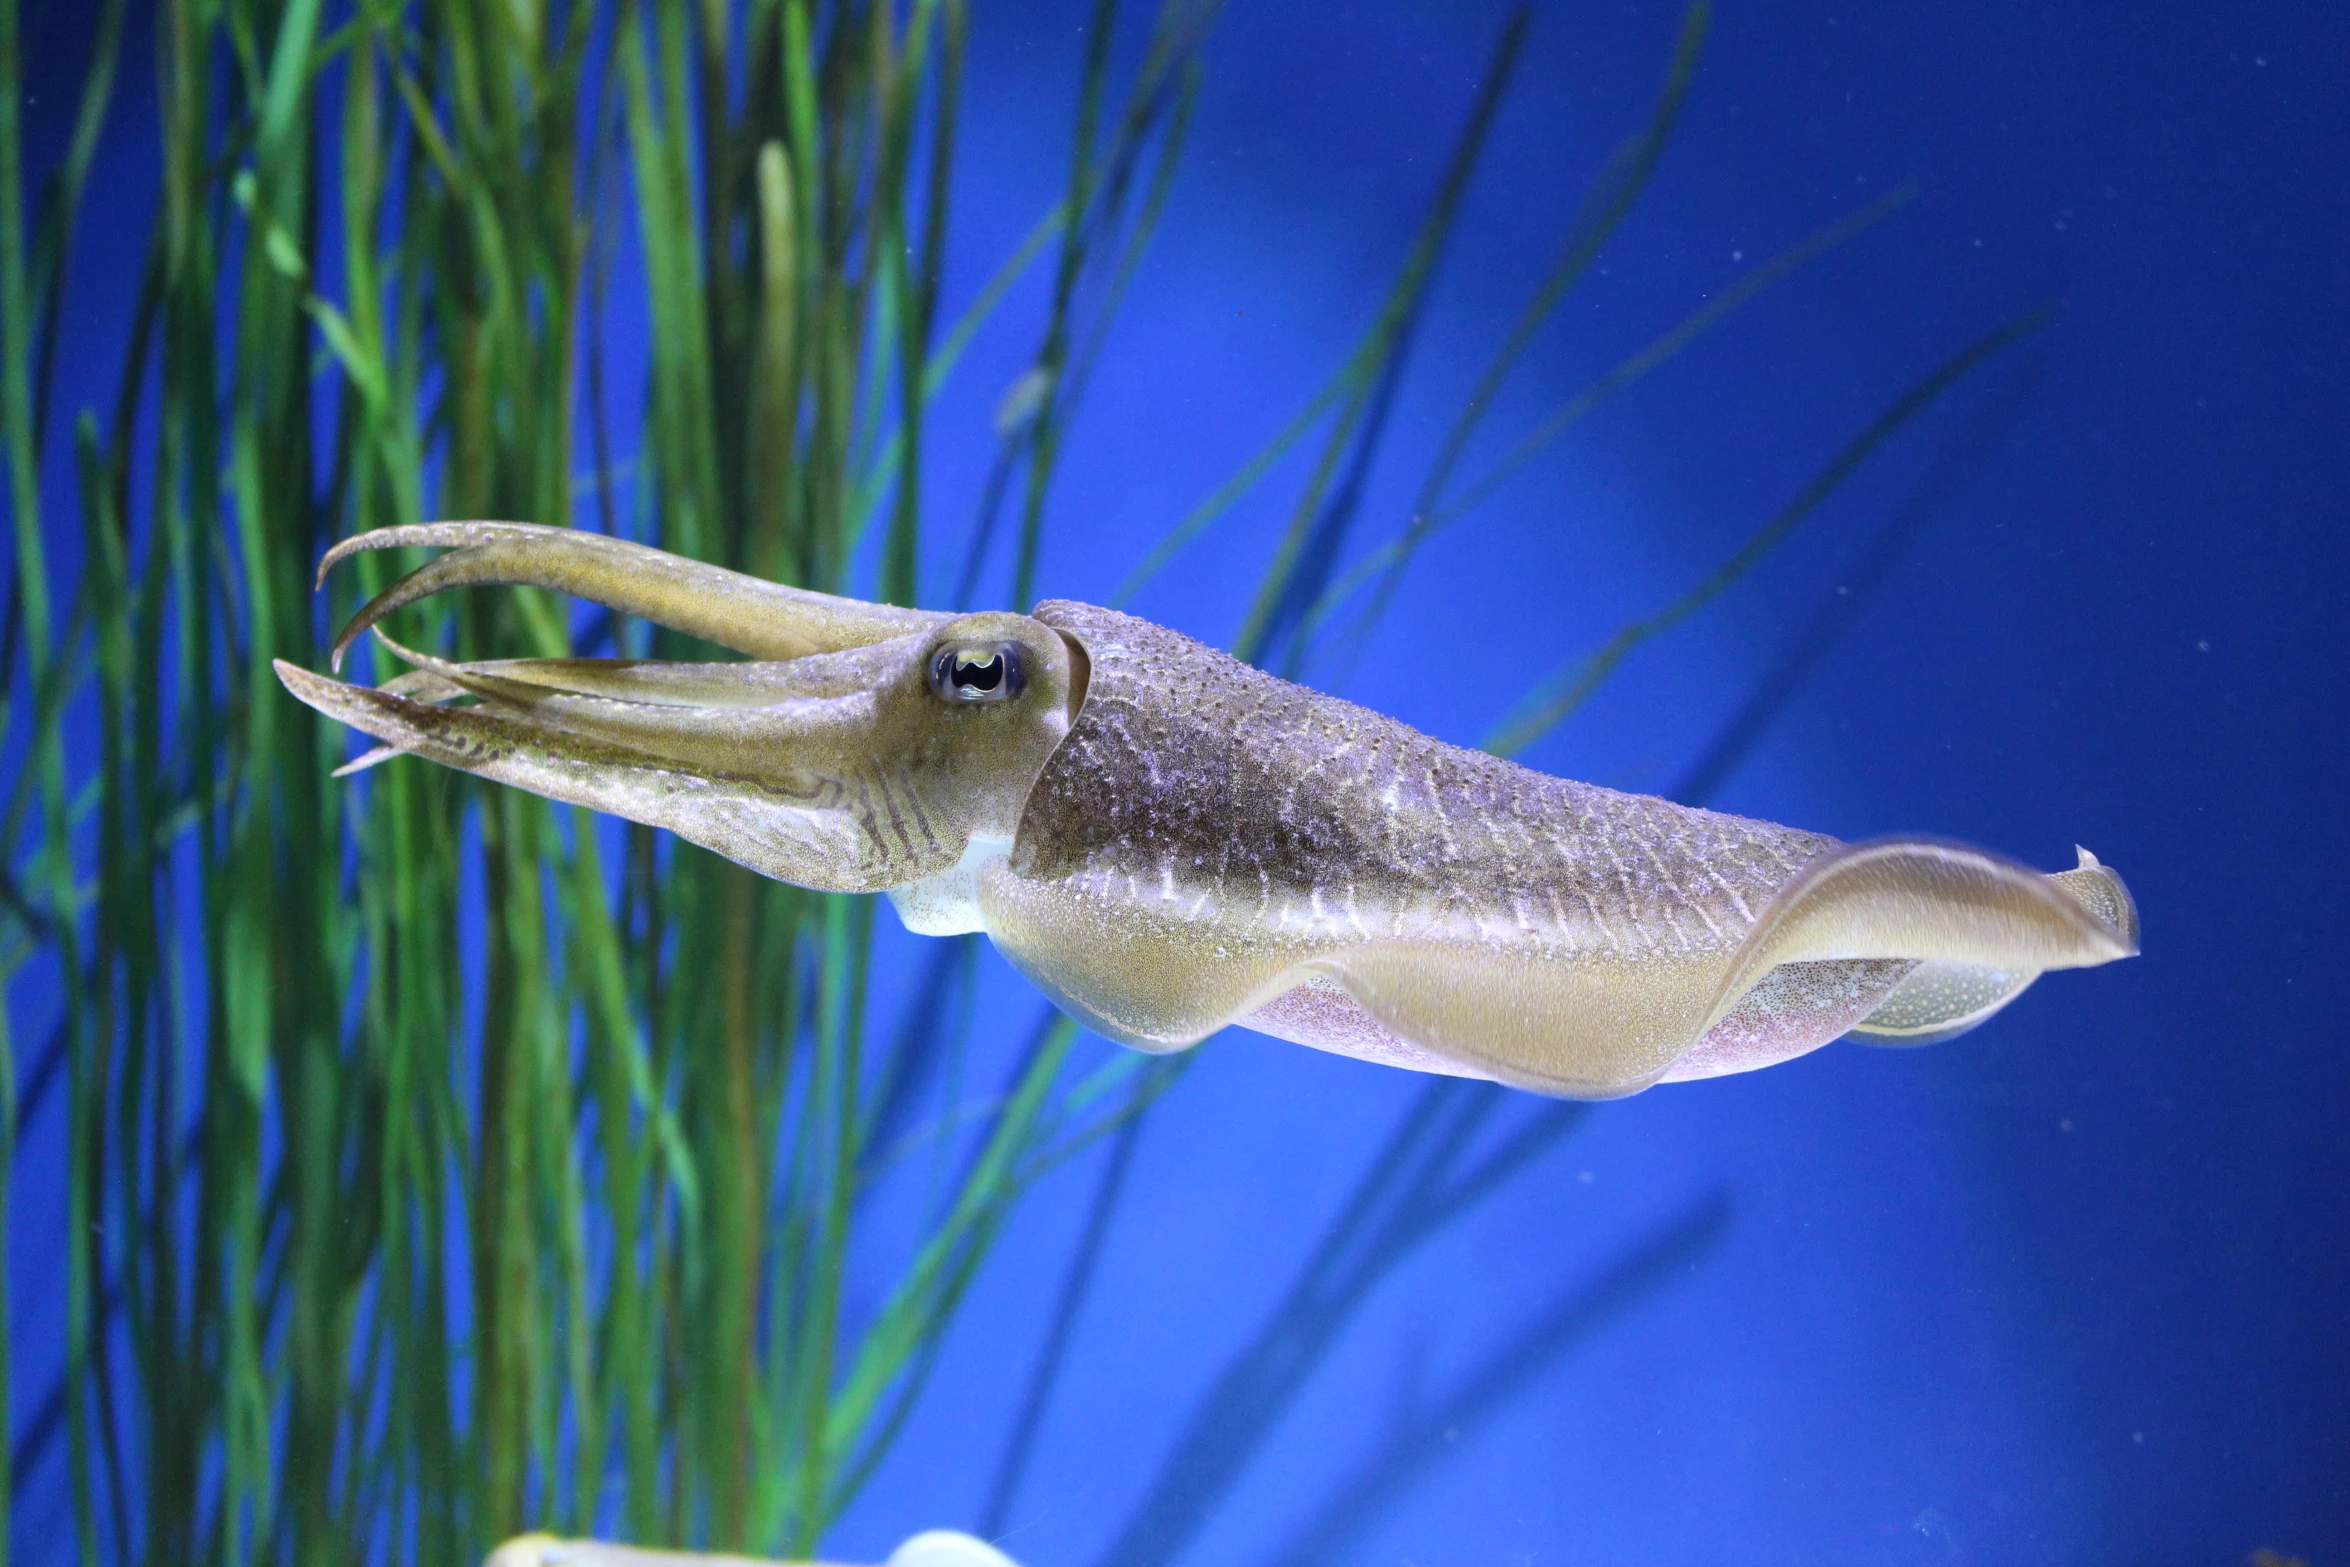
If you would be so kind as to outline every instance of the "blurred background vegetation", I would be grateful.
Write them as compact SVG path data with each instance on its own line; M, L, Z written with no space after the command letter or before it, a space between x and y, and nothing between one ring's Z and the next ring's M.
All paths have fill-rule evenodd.
M334 781L350 739L280 693L269 660L317 663L321 633L404 565L376 557L314 599L312 566L338 537L440 516L573 522L794 583L901 603L1030 602L1060 449L1179 162L1213 0L1083 8L1063 194L992 277L944 285L967 16L964 0L769 0L549 5L540 0L166 0L155 17L161 188L142 247L116 395L51 438L56 363L81 334L61 310L95 145L124 71L125 0L104 0L70 145L28 190L18 7L0 4L0 408L13 548L3 652L8 759L0 971L12 976L0 1134L46 1099L65 1104L64 1256L6 1293L64 1298L62 1374L15 1392L30 1424L0 1465L62 1462L82 1560L463 1562L522 1527L804 1555L877 1467L989 1245L1037 1176L1098 1137L1114 1138L991 1492L988 1525L1002 1522L1087 1289L1141 1114L1183 1063L1072 1057L1072 1025L1044 1012L997 1081L970 1081L972 938L937 943L917 972L873 973L870 902L777 886L694 848L406 760ZM1524 39L1523 13L1503 28L1380 313L1298 417L1142 557L1138 583L1294 452L1305 478L1235 651L1287 673L1358 649L1415 549L1539 447L1793 269L1901 204L1900 189L1750 271L1471 474L1464 462L1499 384L1632 206L1671 130L1707 21L1690 11L1650 121L1559 217L1559 245L1390 538L1352 548L1362 489L1430 282ZM1111 1559L1172 1560L1364 1294L1397 1260L1574 1125L1574 1111L1440 1081L1415 1102L1275 1317L1211 1390ZM1627 652L1720 593L1904 421L2031 322L1992 331L1915 384L1709 578L1536 689L1493 742L1514 751L1574 709ZM1027 369L997 407L995 464L978 496L925 492L926 415L971 337L1024 275L1047 278ZM520 590L413 610L402 636L461 655L711 656L676 637ZM915 1162L931 1193L878 1301L846 1303L847 1258L881 1174ZM1682 1218L1517 1361L1688 1258L1722 1222L1718 1203ZM649 340L615 356L610 322L645 320ZM937 511L976 518L943 557Z

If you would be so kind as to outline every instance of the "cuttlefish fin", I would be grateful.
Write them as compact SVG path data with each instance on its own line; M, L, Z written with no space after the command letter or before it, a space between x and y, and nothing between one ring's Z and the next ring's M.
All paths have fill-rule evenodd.
M1939 1043L1969 1031L2001 1010L2037 978L2041 969L2002 967L1938 959L1921 962L1851 1034L1858 1042L1893 1047ZM2040 878L2087 908L2131 954L2137 949L2139 930L2136 909L2121 879L2085 848L2077 848L2077 868Z
M1970 1031L1997 1013L2038 978L2038 970L2012 970L1929 960L1918 964L1870 1015L1854 1026L1849 1036L1857 1042L1886 1047L1916 1046L1943 1042Z
M1635 1093L1661 1079L1769 974L1782 965L1877 959L1918 963L1859 1026L1884 1043L1924 1042L1972 1027L2049 969L2093 966L2136 953L2136 914L2118 877L2086 854L2078 870L2049 877L1976 848L1927 840L1891 840L1840 846L1807 865L1774 899L1738 946L1717 952L1556 955L1462 948L1439 942L1373 942L1317 958L1302 967L1329 977L1389 1031L1421 1049L1516 1086L1591 1099Z
M1345 949L1307 965L1335 982L1393 1035L1471 1075L1483 1076L1538 1092L1584 1099L1618 1098L1649 1087L1700 1037L1722 956L1644 953L1638 957L1482 950L1469 953L1451 942L1379 941Z
M2120 880L2090 857L2064 881L1977 848L1931 840L1896 839L1844 845L1815 859L1775 896L1741 946L1736 964L1726 973L1707 1026L1729 1011L1763 974L1780 963L1859 958L1887 958L2023 974L2096 965L2133 955L2137 949L2136 919Z
M2139 948L2140 934L2139 916L2133 900L2120 876L2087 849L2076 844L2077 866L2072 870L2048 874L2045 879L2088 907L2128 947L2127 955L2135 955Z

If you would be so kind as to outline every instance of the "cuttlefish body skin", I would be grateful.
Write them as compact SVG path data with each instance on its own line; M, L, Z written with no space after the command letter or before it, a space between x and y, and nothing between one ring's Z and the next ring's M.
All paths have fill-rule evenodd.
M1105 608L1046 600L1029 615L916 612L784 588L593 534L480 522L379 530L341 545L325 566L356 550L427 543L456 547L378 596L339 639L335 657L391 610L449 586L532 582L594 599L750 653L754 663L683 664L571 659L452 664L390 645L419 668L371 691L279 664L291 692L340 721L403 751L672 830L764 873L808 887L888 892L909 929L930 935L980 931L1065 1010L1106 1037L1151 1052L1182 1050L1230 1024L1363 1059L1587 1099L1771 1065L1848 1034L1876 1044L1928 1043L1975 1027L2046 970L2097 965L2137 951L2137 916L2120 878L2083 850L2076 869L2045 876L1980 849L1922 838L1859 843L1546 776L1261 672L1178 633Z

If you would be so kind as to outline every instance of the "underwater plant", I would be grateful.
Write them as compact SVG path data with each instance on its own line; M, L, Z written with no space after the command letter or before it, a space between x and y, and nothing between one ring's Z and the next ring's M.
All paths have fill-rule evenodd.
M84 1560L459 1561L527 1528L806 1556L871 1476L924 1389L947 1325L1019 1202L1045 1172L1105 1136L1117 1156L1185 1058L1080 1057L1067 1019L1040 1021L990 1092L973 1089L972 938L950 937L911 982L906 1026L884 1030L866 895L767 879L709 849L398 760L344 786L345 738L277 688L325 640L311 581L338 545L448 514L573 522L572 546L632 539L811 605L861 589L860 624L927 629L1008 554L1009 604L1033 601L1054 476L1109 320L1165 207L1215 6L1164 0L1127 61L1110 0L1089 10L1063 195L953 320L942 309L967 14L961 0L755 0L733 5L169 0L157 25L160 186L113 400L60 437L49 427L75 218L113 102L125 6L101 8L72 138L27 234L22 55L14 1L0 5L0 438L9 474L8 875L0 886L0 972L12 976L0 1130L59 1125L59 1222L55 1272L14 1286L64 1296L62 1345L0 1474L60 1494ZM1898 205L1900 192L1789 247L1559 408L1486 475L1455 483L1497 385L1630 209L1667 139L1706 21L1691 10L1651 122L1600 175L1394 538L1339 570L1390 390L1525 33L1509 22L1383 308L1320 394L1141 559L1145 577L1295 450L1312 466L1233 654L1250 667L1296 675L1313 647L1366 633L1415 550L1512 466L1794 268ZM596 658L683 664L702 651L641 600L584 620L530 589L409 609L422 671L385 689L426 700ZM1388 1169L1441 1175L1412 1201L1373 1202L1303 1277L1334 1268L1356 1301L1399 1256L1574 1124L1552 1105L1464 1170L1493 1102L1484 1088L1437 1082L1383 1151ZM994 468L962 559L942 558L925 463L934 398L1022 277L1049 281L1027 369L1000 411ZM1919 380L1709 580L1539 690L1494 749L1509 752L1570 712L1626 654L1726 588L1875 448L2030 322L1997 327ZM941 1195L865 1310L845 1286L880 1174L915 1145L938 1153ZM1261 1430L1338 1320L1320 1310L1284 1316L1209 1411ZM1211 1494L1186 1470L1137 1514L1135 1560L1173 1555ZM1047 1349L990 1503L1011 1495L1053 1370ZM642 388L615 381L624 290L645 312ZM363 551L327 612L391 590L394 563ZM1231 1423L1204 1421L1177 1460L1242 1461ZM54 447L67 447L72 525L50 526ZM1072 1321L1086 1292L1082 1250L1055 1313ZM946 674L984 692L986 657Z

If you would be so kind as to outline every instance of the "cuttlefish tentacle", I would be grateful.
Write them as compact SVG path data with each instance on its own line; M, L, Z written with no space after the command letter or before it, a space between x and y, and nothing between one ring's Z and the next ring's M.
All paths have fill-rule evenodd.
M383 528L343 541L327 553L319 566L319 583L337 563L360 551L408 546L451 547L451 551L391 585L357 613L332 646L331 665L337 668L356 639L396 609L456 586L534 585L566 592L763 659L785 659L879 642L932 629L949 615L867 603L782 585L608 536L540 525L503 522L441 522Z
M379 595L337 646L393 609L451 585L525 583L571 591L754 654L755 663L688 664L576 659L454 663L397 648L419 672L371 692L279 665L293 694L392 747L671 830L777 878L834 890L886 891L916 932L982 931L1065 1010L1112 1039L1147 1051L1181 1050L1230 1024L1370 1060L1592 1099L1784 1061L1847 1033L1880 1044L1920 1043L1974 1027L2046 970L2103 964L2137 950L2137 918L2119 878L2083 850L2078 868L2048 877L1981 850L1922 838L1857 843L1549 777L1265 674L1181 635L1111 610L1049 600L1027 615L938 616L784 589L595 536L510 524L440 524L361 535L333 553L428 542L456 548Z

